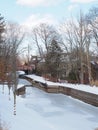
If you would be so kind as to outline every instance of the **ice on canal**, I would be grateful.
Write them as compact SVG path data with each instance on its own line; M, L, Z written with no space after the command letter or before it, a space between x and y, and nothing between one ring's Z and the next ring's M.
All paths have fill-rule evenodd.
M34 87L27 87L26 90L26 94L25 94L21 96L17 96L16 101L16 115L13 115L14 108L13 103L14 102L13 98L13 94L11 92L10 99L12 100L9 100L9 96L8 94L7 87L5 87L5 90L3 95L2 92L2 87L0 87L0 118L2 119L3 123L6 122L6 124L9 129L10 130L96 130L94 129L98 127L98 107L95 107L91 105L85 103L76 99L74 99L69 96L68 96L61 94L52 94L44 92Z

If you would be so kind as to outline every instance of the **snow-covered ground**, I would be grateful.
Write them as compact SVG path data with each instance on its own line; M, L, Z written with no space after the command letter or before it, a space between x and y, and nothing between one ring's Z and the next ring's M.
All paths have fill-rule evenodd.
M98 94L98 86L96 87L97 86L92 86L80 84L76 84L64 83L58 83L52 82L45 80L45 78L39 76L33 75L25 75L28 77L35 80L35 81L39 81L40 82L45 83L50 86L56 85L54 86L60 86L72 88L84 91L96 94Z
M76 99L74 99L68 96L60 94L51 94L43 92L43 91L33 87L32 88L30 87L26 88L26 94L21 96L17 96L16 107L16 114L15 116L13 115L14 107L13 93L12 92L10 96L11 100L9 100L8 89L6 85L5 87L4 94L2 94L2 85L0 85L0 117L2 120L2 121L6 122L7 126L8 126L9 130L96 130L94 129L98 127L98 107L95 107L91 105L85 103ZM19 83L22 85L26 84L28 83L21 79Z

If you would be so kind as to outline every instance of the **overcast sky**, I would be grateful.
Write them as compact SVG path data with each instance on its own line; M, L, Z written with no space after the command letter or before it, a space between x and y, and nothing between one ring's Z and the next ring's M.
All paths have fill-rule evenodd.
M64 19L69 18L71 15L76 16L77 16L80 9L84 11L82 12L87 12L91 7L96 6L98 5L98 0L0 0L0 12L4 18L8 21L13 21L19 23L32 24L30 23L35 24L41 22L48 22L53 23L60 22Z

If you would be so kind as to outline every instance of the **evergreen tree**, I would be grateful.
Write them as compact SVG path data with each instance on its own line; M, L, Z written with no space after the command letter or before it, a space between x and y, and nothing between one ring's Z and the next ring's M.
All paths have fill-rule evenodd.
M58 78L59 78L60 64L61 60L61 56L62 52L61 48L56 40L52 40L52 41L48 49L48 52L46 56L46 65L47 71L50 75L51 73L51 76Z
M3 42L3 36L2 35L5 29L3 28L5 27L4 23L4 19L1 15L0 13L0 57L1 57L3 49L3 44L4 40Z

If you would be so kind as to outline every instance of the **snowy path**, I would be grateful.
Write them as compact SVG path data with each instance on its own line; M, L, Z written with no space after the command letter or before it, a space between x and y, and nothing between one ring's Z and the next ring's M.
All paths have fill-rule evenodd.
M7 89L6 87L5 92L6 93L2 94L2 89L0 86L0 109L1 117L5 123L6 121L9 128L9 130L94 130L97 126L98 128L98 107L95 107L87 104L80 101L64 95L60 94L52 94L46 93L36 88L27 88L26 90L26 94L23 96L19 96L17 97L16 116L13 115L13 94L11 94L11 99L9 102L8 98L8 94Z

